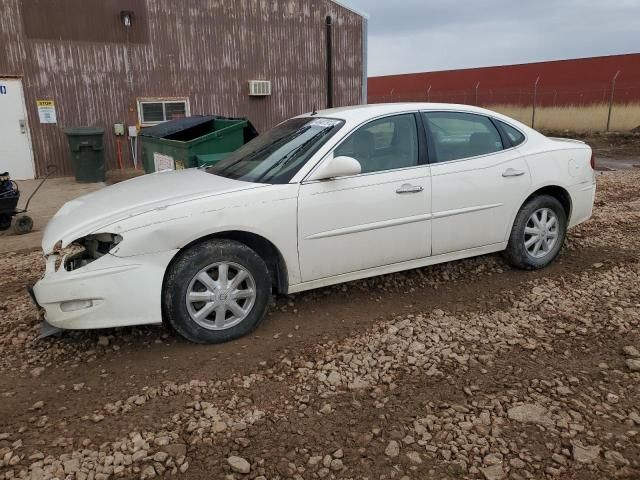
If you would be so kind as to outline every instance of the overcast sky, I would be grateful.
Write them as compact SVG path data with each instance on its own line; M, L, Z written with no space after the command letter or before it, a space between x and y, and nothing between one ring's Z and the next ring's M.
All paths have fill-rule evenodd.
M341 0L345 4L369 14L369 76L475 67L640 52L640 0Z

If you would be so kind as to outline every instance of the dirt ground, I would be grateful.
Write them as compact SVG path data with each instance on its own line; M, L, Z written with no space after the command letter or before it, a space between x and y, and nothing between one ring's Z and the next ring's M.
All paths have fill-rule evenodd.
M501 479L554 478L569 479L640 478L640 170L601 174L594 218L570 232L564 252L553 266L537 273L511 270L497 254L332 287L296 295L277 297L264 323L250 337L220 346L195 346L172 336L160 326L66 333L58 338L37 340L39 317L23 288L38 279L43 267L40 252L7 253L0 258L0 478L65 479L154 478L169 476L192 479Z

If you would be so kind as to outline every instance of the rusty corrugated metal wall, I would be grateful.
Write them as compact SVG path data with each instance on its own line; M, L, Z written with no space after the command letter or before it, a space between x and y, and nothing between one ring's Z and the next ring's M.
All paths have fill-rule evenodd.
M615 103L640 103L640 54L617 55L501 66L373 77L369 78L369 103L408 101L422 101L468 103L490 106L499 104L532 105L535 82L539 79L536 101L538 105L547 106L588 105L609 102L613 77L620 72L616 82Z
M216 114L248 117L261 131L288 117L326 105L326 15L332 15L334 24L334 102L336 106L363 103L363 31L365 18L329 0L77 0L0 0L0 76L20 76L23 80L37 173L42 176L47 164L58 164L58 175L70 175L66 139L62 130L66 126L93 125L106 127L105 143L108 168L116 168L115 138L111 132L113 123L122 122L132 125L137 122L137 99L152 97L189 97L191 114ZM55 100L58 124L39 124L35 100ZM273 96L262 98L248 97L248 80L272 80ZM128 30L122 25L119 13L122 9L134 12L133 26Z

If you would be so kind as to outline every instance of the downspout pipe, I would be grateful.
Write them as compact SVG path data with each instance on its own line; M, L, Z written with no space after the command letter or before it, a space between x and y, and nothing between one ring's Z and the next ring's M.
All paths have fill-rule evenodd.
M326 18L326 48L327 70L327 108L333 108L333 59L333 22L332 18L329 14Z

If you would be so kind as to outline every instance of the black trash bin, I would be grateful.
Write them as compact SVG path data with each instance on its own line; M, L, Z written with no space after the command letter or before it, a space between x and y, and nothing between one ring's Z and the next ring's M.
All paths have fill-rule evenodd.
M72 168L77 182L88 183L105 182L105 177L104 150L103 141L104 129L99 127L84 127L78 127L68 128L64 130L68 140L71 154L70 159Z

